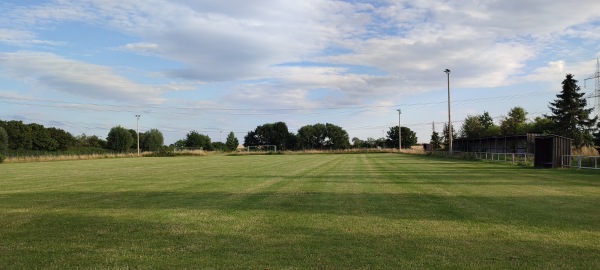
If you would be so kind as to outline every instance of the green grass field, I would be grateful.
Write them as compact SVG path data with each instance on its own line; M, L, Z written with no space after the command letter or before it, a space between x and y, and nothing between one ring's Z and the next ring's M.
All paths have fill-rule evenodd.
M568 170L540 170L516 166L398 154L324 154L312 155L220 156L161 158L135 158L12 164L0 164L0 269L80 268L107 269L180 269L184 268L251 269L329 268L334 269L488 268L583 269L600 269L600 171Z

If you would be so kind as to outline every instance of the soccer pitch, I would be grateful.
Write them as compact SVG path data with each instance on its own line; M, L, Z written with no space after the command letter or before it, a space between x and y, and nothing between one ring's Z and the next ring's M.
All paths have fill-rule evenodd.
M540 170L509 165L396 154L312 154L306 155L222 156L158 158L133 158L12 164L0 164L0 269L108 269L180 269L184 268L253 269L303 269L310 268L355 269L472 268L600 269L600 172L579 170Z

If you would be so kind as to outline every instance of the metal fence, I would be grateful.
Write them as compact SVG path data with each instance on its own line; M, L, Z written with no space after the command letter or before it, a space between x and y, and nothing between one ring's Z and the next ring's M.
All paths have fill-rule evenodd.
M563 167L575 168L582 169L600 169L600 156L581 156L567 155L563 155L562 158L561 163Z
M522 153L497 153L479 152L475 152L475 159L485 160L492 161L499 161L515 163L521 162L523 163L534 162L534 154Z
M534 161L534 154L526 153L501 153L479 152L454 152L452 157L457 157L469 159L485 160L490 161L500 162L523 163L528 163ZM442 151L435 151L434 154L441 156L448 156L448 152Z

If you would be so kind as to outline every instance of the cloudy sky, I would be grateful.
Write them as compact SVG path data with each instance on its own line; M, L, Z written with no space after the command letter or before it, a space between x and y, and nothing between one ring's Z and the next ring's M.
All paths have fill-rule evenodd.
M452 118L457 127L466 116L488 111L498 121L514 106L523 106L532 118L549 112L548 106L560 89L565 74L573 73L583 89L585 79L595 72L596 58L600 56L600 5L597 0L535 0L407 1L257 0L251 1L229 0L7 0L0 2L0 79L0 119L30 122L62 128L74 134L106 136L111 127L118 125L136 129L136 114L140 114L140 131L156 128L162 131L168 144L185 137L186 132L195 130L221 141L232 130L242 142L246 132L262 124L284 120L293 133L303 125L328 122L341 126L354 138L383 137L383 131L398 123L398 109L402 109L401 124L416 131L420 142L429 142L433 122L438 132L448 118L446 69L451 69ZM586 93L594 92L593 81L587 81Z

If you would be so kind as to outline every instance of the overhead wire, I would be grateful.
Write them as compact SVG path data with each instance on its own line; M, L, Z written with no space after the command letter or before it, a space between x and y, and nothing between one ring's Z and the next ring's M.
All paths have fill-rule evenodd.
M323 113L317 111L328 111L327 114L356 113L361 113L386 110L396 107L408 107L412 109L419 109L445 106L447 101L422 102L387 105L359 106L333 107L325 107L316 109L304 108L263 108L259 109L237 108L200 108L169 106L149 105L127 105L127 109L122 105L115 104L83 103L31 98L4 96L0 95L0 103L27 106L49 107L53 108L69 110L83 110L107 112L120 113L140 113L134 108L147 109L143 112L150 114L154 113L161 114L195 115L204 114L233 115L284 115L291 114L295 115L318 114ZM536 96L549 93L551 91L538 91L519 94L455 100L454 99L453 104L464 104L488 102L492 102ZM390 124L380 124L346 128L348 130L364 130L385 128L391 126ZM86 123L73 123L64 125L74 128L80 127L89 130L100 127L91 127ZM167 132L188 132L182 128L176 127L162 127ZM224 128L203 128L201 132L221 132ZM413 126L430 125L431 121L427 123L410 123L406 126ZM247 132L249 129L234 128L234 132ZM248 110L263 111L263 113L249 113ZM317 112L303 113L298 113L301 111L308 111L313 109ZM453 123L460 123L464 121L453 121ZM277 111L287 111L288 113L275 112ZM29 101L30 103L17 101ZM150 108L158 111L148 110ZM59 123L66 123L64 120ZM41 103L51 103L49 104L39 104ZM294 113L289 113L293 111L297 111ZM503 117L497 116L493 118ZM200 111L201 113L193 111Z

